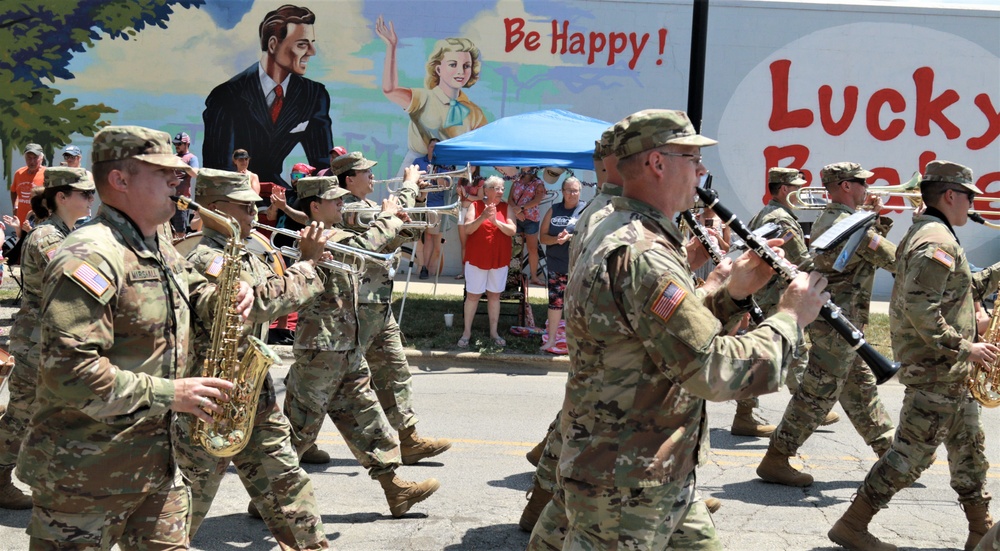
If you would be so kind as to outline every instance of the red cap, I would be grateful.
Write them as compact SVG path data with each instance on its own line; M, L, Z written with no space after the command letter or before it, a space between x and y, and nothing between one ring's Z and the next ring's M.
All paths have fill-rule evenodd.
M336 153L336 156L346 155L347 153L346 149L337 145L330 150L330 154L332 154Z
M307 175L311 175L315 170L315 168L307 164L303 163L296 163L292 168L292 172L299 172Z

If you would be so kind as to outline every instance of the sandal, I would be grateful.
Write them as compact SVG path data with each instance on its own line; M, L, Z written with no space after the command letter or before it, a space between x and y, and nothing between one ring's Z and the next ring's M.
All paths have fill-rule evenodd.
M457 348L465 349L469 348L469 344L470 340L469 338L463 338L460 338L457 344Z
M465 278L463 274L459 274L454 277L455 280L464 280Z
M497 336L492 339L494 344L502 348L506 346L506 341L501 337Z

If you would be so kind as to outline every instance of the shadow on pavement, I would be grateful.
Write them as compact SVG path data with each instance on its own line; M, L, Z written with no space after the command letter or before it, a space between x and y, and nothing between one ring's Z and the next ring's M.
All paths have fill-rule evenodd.
M526 471L526 472L510 475L502 479L489 481L487 483L490 487L507 488L520 491L525 492L533 487L533 479L534 471Z
M722 485L719 492L713 492L708 488L702 488L703 491L707 490L715 497L723 501L730 500L740 501L744 503L767 506L800 507L813 509L835 506L846 506L847 500L837 497L831 497L829 493L845 489L856 489L859 481L842 481L824 482L816 481L809 487L803 488L789 487L766 483L759 479ZM766 486L775 491L761 491Z
M529 534L520 530L516 524L502 524L473 528L467 531L463 536L461 542L445 547L443 551L461 551L485 549L523 549L527 547Z
M232 514L220 516L210 516L205 519L191 545L191 549L210 549L215 550L230 549L270 551L275 548L276 544L268 529L264 523L251 518L245 514Z

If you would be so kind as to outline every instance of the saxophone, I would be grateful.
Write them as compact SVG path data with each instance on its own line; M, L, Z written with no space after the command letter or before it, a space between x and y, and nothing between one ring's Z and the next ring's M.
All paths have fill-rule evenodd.
M991 408L1000 406L1000 358L989 364L973 363L968 381L968 385L972 396L984 406ZM995 343L1000 342L1000 308L995 307L986 331L980 340L982 342Z
M245 247L240 237L240 226L235 220L211 211L183 196L173 198L181 210L191 209L199 212L202 218L231 232L225 250L222 271L217 279L217 298L211 330L211 344L204 363L203 376L225 379L233 383L228 402L219 402L220 411L212 413L213 420L210 424L198 419L193 438L211 455L218 457L230 457L240 452L247 445L256 413L259 395L269 368L279 358L264 342L253 336L245 337L249 342L241 361L238 361L239 346L242 341L243 320L235 308L241 273L241 258Z

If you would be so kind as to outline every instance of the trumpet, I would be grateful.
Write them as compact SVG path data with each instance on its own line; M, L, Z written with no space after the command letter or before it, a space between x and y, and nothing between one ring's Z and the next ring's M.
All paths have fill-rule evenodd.
M337 243L327 242L325 248L335 255L333 259L322 260L317 263L328 269L340 271L353 275L362 275L366 268L366 262L365 251ZM298 240L300 237L298 232L282 228L273 227L254 221L253 228L268 231L275 235L283 235ZM298 249L285 246L277 249L284 255L294 259L299 259L301 255Z
M451 216L458 218L461 211L461 201L449 205L438 207L415 207L399 209L408 215L424 215L424 220L412 220L403 224L402 228L423 229L435 227L440 223L442 216ZM381 207L367 206L360 202L356 202L344 206L343 210L344 214L351 213L356 214L356 225L367 227L372 225L381 211ZM348 209L353 205L360 205L357 207Z
M449 191L455 187L455 178L462 178L472 181L471 165L467 163L466 167L446 172L430 174L423 174L418 178L418 182L432 182L432 185L420 189L420 193L425 193ZM373 184L386 184L390 194L395 195L401 191L404 177L397 177L395 178L380 180L375 180ZM444 184L436 184L439 179L447 180Z
M793 209L802 210L823 210L829 202L824 188L801 188L789 194L788 199L789 204ZM869 188L869 196L875 196L885 200L895 197L900 197L909 201L910 205L881 205L882 209L905 211L916 211L922 206L922 198L920 192L904 191L891 191L885 187L880 188ZM968 211L970 219L980 224L993 229L1000 229L1000 224L991 222L985 219L982 215L997 215L999 212L973 209ZM1000 200L994 197L982 197L978 196L973 198L973 201L986 202L995 202ZM871 210L873 205L861 205L858 210ZM902 186L888 186L891 187L904 187Z

